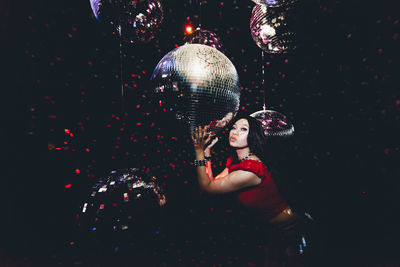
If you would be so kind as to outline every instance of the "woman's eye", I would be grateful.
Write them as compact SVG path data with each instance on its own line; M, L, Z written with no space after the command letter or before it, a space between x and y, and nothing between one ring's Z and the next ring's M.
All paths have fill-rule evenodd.
M247 128L241 128L242 131L247 131Z

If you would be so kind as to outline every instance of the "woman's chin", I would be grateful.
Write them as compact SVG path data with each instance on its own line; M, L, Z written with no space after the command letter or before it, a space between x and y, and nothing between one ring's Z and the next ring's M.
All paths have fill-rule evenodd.
M237 144L233 143L230 143L230 146L235 149L240 149L245 147L246 146L241 146Z
M230 143L230 147L236 149L243 149L248 147L248 145L242 145L235 143Z

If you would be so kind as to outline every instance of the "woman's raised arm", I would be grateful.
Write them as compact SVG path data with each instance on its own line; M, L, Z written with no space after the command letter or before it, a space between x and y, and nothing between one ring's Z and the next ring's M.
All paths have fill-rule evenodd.
M223 194L239 190L243 188L257 185L262 181L257 175L252 172L240 170L235 171L229 174L227 168L214 179L212 175L211 162L207 162L205 159L205 145L212 139L212 135L208 133L208 126L204 127L198 126L192 134L192 142L193 140L196 159L195 163L198 180L201 190L211 194Z

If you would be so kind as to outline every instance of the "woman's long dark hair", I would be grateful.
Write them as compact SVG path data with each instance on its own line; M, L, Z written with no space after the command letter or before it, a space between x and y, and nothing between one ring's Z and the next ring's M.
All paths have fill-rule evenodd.
M266 139L263 129L260 122L256 119L248 115L244 114L239 114L231 121L229 129L231 129L236 122L241 119L247 119L249 126L248 138L247 139L249 148L251 153L252 153L258 157L264 162L266 153L265 149ZM238 158L234 148L231 148L231 153L233 158L233 162L239 162Z

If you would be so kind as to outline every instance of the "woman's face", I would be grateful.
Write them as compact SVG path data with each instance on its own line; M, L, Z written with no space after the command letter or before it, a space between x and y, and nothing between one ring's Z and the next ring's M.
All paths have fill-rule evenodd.
M248 142L247 139L249 131L249 125L247 119L239 119L232 127L229 134L229 143L231 147L238 148L244 148L248 146Z

